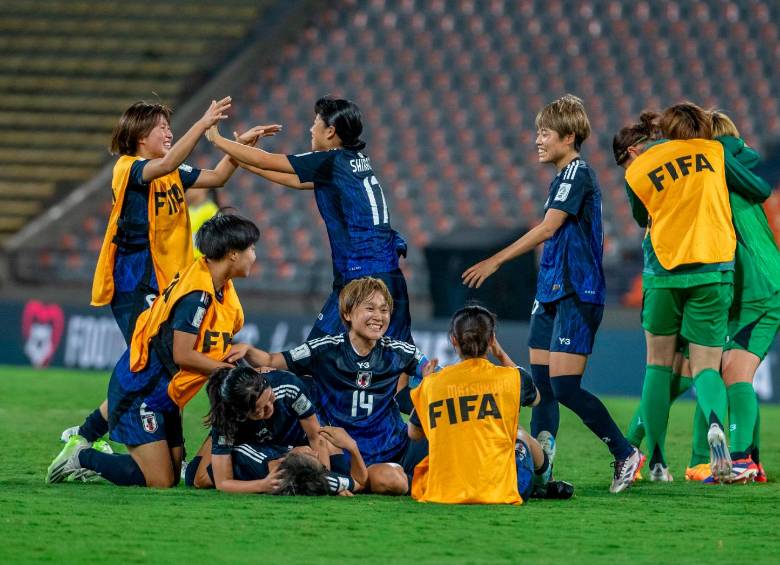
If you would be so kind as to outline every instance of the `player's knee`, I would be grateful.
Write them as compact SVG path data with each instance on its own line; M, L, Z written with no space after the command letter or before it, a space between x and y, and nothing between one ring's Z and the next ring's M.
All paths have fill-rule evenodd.
M177 483L177 481L171 469L167 472L159 472L153 473L145 472L144 474L146 481L146 486L150 488L156 488L163 489L175 487Z
M408 490L408 479L402 467L396 464L380 464L369 468L369 480L371 492L375 494L396 495L404 495Z
M559 402L565 405L570 400L580 393L579 376L562 376L551 378L551 386L555 399Z

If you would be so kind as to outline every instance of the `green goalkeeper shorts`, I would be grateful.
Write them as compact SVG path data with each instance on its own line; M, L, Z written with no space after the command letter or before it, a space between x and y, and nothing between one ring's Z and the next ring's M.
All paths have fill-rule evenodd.
M777 332L780 327L780 291L764 299L736 304L732 310L732 316L728 323L728 334L724 350L741 349L750 352L763 359L771 347Z
M685 288L649 288L643 292L642 319L642 327L651 334L662 336L677 334L689 343L712 347L723 347L728 331L728 314L733 296L733 283L713 283Z

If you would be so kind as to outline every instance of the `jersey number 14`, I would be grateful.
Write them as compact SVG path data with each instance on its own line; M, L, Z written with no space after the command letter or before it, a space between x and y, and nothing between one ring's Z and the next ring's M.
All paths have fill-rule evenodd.
M373 225L387 224L389 220L388 210L381 186L375 175L371 175L363 179L363 185L367 195L372 215Z
M367 411L366 416L371 416L373 409L374 394L366 394L366 391L362 391L355 390L353 393L353 399L351 412L351 416L355 419L358 415L358 410L359 408Z

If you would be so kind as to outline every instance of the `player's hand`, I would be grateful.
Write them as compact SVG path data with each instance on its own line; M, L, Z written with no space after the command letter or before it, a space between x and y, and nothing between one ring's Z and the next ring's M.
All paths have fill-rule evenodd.
M354 449L357 447L355 440L341 427L325 426L321 427L319 432L321 437L322 437L338 448L349 450Z
M355 495L351 492L352 491L347 490L343 490L338 493L339 496L348 496L350 497Z
M255 126L240 135L234 131L234 138L236 142L246 145L254 146L261 137L272 136L282 130L282 125L278 124L274 124L270 125L265 125Z
M259 492L266 493L272 493L276 491L281 484L282 478L282 473L278 467L270 472L265 478L261 480L261 487Z
M496 360L501 360L504 355L506 355L502 347L497 338L494 337L493 341L489 347L489 351L493 356Z
M473 265L462 274L462 280L463 284L471 288L479 288L487 278L497 271L500 265L494 259L490 258Z
M428 361L423 367L421 373L423 378L428 376L435 372L435 370L438 365L438 360L439 359L435 358Z
M234 364L239 360L245 358L252 347L251 345L242 343L238 343L232 345L231 349L227 356L222 360L226 362Z
M231 106L232 97L228 96L218 101L212 100L211 104L199 121L207 130L216 125L219 121L227 118L228 117L226 113Z

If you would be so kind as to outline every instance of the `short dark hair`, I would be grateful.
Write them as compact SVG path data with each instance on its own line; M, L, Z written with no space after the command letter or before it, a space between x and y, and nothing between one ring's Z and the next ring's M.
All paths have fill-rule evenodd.
M666 108L663 112L660 121L660 127L665 137L672 140L699 139L712 139L712 119L711 114L692 102L683 102Z
M144 101L138 101L129 107L122 115L113 131L109 150L112 154L129 155L136 155L138 148L138 141L147 136L157 124L161 116L170 124L172 109L165 105L148 103Z
M344 99L338 99L326 96L319 99L315 104L315 114L319 115L327 127L333 126L342 142L343 148L359 151L366 147L366 143L359 138L363 130L361 110L354 102Z
M257 400L270 385L266 377L252 367L240 366L233 368L220 368L213 372L208 381L207 392L210 404L210 410L203 422L208 426L212 426L231 443L234 439L240 423L246 420L249 414L254 411Z
M463 357L468 358L483 357L487 352L490 340L495 333L496 315L480 305L471 304L456 311L451 320L449 333L456 341Z
M624 164L629 156L628 149L635 145L649 141L654 141L661 138L660 128L658 124L659 115L654 112L645 110L639 115L639 122L624 127L613 137L613 154L616 164L620 166Z
M329 494L328 471L316 458L301 453L291 452L283 459L278 469L281 475L281 482L273 493L277 495L287 495L319 496Z
M203 224L196 234L195 241L197 247L206 258L212 260L219 260L225 257L231 250L244 251L259 240L260 232L256 225L250 220L239 215L226 213L220 212Z

